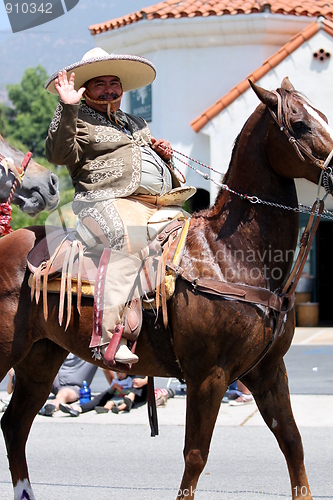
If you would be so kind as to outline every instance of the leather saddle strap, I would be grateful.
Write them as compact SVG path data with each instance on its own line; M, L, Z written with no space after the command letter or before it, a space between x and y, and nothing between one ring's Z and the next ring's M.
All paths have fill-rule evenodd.
M176 273L178 276L192 284L193 288L203 293L207 293L220 296L232 300L236 300L265 306L270 308L277 312L286 312L293 308L294 302L294 296L278 295L267 289L241 284L224 282L222 281L206 278L200 278L194 279L186 275L186 272L179 266L174 265L170 262L167 262L167 267Z
M165 279L165 272L168 253L173 238L173 234L171 233L165 246L164 247L163 252L159 260L157 273L156 296L156 322L158 318L160 299L160 295L161 297L162 314L164 327L167 328L168 321L166 300Z
M316 232L319 224L324 207L324 203L323 200L316 200L311 210L310 216L302 235L301 242L300 250L295 263L288 279L283 289L283 294L292 295L295 291L301 275L314 238ZM319 201L319 206L318 213L315 213L316 206ZM316 219L314 223L313 222L314 216Z
M105 365L112 369L115 367L116 363L115 359L114 359L121 339L124 331L124 327L122 324L118 324L115 328L111 339L105 352L103 356L103 361Z
M148 377L147 392L147 402L148 416L151 432L151 437L153 437L157 436L159 432L158 429L158 422L156 404L155 398L154 383L154 378L150 376Z
M82 289L82 277L83 257L83 246L81 241L77 240L78 250L78 264L77 285L77 309L79 314L81 315L81 309Z
M262 288L249 286L249 285L234 284L230 285L229 283L220 282L216 280L206 279L198 279L193 284L194 288L202 292L206 292L218 295L222 295L227 298L239 300L250 303L266 306L278 312L291 310L294 301L292 296L286 303L285 296L279 296L269 290Z

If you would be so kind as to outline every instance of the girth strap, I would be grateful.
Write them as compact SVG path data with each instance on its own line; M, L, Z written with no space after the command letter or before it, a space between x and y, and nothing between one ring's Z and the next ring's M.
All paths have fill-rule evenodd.
M186 272L179 266L175 266L170 261L165 265L183 279L191 283L194 289L198 291L223 297L230 300L235 300L264 306L270 308L279 313L291 310L294 304L294 293L290 296L281 295L281 296L267 289L243 284L225 282L213 279L205 278L192 278L186 275Z

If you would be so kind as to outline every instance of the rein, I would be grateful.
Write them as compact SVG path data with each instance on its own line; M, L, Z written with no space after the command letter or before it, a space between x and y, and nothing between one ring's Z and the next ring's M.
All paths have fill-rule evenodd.
M205 180L209 180L223 190L235 195L254 204L262 204L273 207L300 213L311 214L313 208L300 203L297 207L292 207L261 199L256 196L245 194L247 193L240 193L231 189L228 185L219 182L215 180L207 174L199 170L189 163L180 158L179 155L213 172L217 173L223 177L224 173L217 170L185 154L174 149L172 149L173 153L173 157L199 175ZM332 177L330 167L326 167L325 175L323 178L323 183L326 193L330 192L328 177ZM328 210L324 209L322 213L322 219L333 220L333 214ZM333 155L333 149L325 162L327 166ZM176 170L183 175L172 160L172 169ZM158 146L162 149L167 149L162 146ZM326 198L327 194L323 198L324 200ZM184 177L184 183L186 180Z
M27 167L29 163L32 156L32 152L27 152L22 162L20 167L15 167L18 177L14 173L15 178L12 186L10 192L9 196L6 202L0 204L0 237L9 234L13 231L10 226L10 222L12 221L11 214L12 209L11 204L16 189L19 182L21 184ZM6 159L4 156L0 154L0 162ZM8 167L7 165L3 167L8 174Z

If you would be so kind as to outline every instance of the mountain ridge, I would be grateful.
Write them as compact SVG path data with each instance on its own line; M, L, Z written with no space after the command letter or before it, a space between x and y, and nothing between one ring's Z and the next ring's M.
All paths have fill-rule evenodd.
M39 27L13 34L11 33L0 32L0 58L2 70L0 78L0 102L6 102L7 98L6 85L19 83L26 69L40 65L45 68L46 72L51 75L65 66L80 60L85 52L96 46L94 39L89 30L89 26L93 24L103 22L140 9L143 5L141 0L98 0L98 4L91 0L80 0L77 6L64 15ZM156 1L143 1L145 5L153 5Z

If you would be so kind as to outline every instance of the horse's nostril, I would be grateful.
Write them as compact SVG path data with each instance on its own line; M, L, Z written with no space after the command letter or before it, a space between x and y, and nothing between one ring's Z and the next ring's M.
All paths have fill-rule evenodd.
M56 194L59 188L59 180L57 176L53 173L51 173L50 176L50 185L53 191L53 194Z

